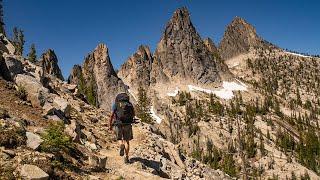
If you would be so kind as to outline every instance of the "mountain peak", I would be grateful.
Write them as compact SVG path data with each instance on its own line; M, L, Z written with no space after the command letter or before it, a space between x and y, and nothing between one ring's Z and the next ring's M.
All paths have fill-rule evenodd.
M174 12L172 17L168 23L167 24L164 35L166 36L170 36L171 34L175 34L175 32L182 31L190 31L194 32L196 31L192 24L190 17L190 15L187 9L188 8L183 7L178 9Z
M191 21L189 13L186 8L180 8L175 11L167 26L154 54L154 57L152 65L151 79L151 83L166 83L172 81L172 82L183 79L195 83L208 84L220 81L220 79L214 57L210 56L211 52L210 53L199 34L197 32Z
M222 40L219 45L219 49L221 54L222 59L227 59L231 58L240 54L249 52L250 48L254 48L263 46L263 41L257 34L255 29L252 25L248 23L242 18L237 16L233 20L227 27Z
M99 43L95 49L97 51L98 50L102 50L106 52L107 53L108 53L108 49L106 44L102 43L100 43L100 45Z
M231 24L236 23L248 24L244 18L237 16L235 16Z
M185 7L181 7L183 8L178 8L174 13L172 17L172 20L184 20L182 19L190 20L190 17L188 9Z

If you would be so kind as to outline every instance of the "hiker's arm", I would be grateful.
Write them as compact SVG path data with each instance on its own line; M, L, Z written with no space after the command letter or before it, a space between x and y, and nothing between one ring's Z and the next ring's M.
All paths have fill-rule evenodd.
M109 121L109 129L112 129L112 125L115 114L115 112L113 111Z

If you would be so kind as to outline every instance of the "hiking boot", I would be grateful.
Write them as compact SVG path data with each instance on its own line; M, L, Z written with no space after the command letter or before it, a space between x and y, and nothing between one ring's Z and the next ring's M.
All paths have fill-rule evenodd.
M129 164L130 162L129 161L129 157L127 156L124 157L124 162L125 164Z
M123 143L120 147L120 154L119 152L120 156L124 156L125 145Z

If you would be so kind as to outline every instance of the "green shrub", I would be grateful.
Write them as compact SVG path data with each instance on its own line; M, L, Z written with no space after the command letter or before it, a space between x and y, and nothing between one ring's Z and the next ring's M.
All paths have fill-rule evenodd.
M21 99L25 101L27 100L27 92L25 88L25 87L20 84L20 85L17 86L17 88L16 95Z
M57 152L60 150L61 150L65 151L71 149L73 146L72 142L70 137L64 133L64 124L61 122L57 122L59 123L51 123L49 126L42 135L41 134L43 140L44 140L41 145L41 150L48 152Z

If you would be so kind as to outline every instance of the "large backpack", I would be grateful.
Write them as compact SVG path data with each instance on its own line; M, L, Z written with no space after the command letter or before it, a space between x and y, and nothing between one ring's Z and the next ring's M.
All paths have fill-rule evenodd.
M129 124L134 122L134 110L133 106L129 100L129 96L125 93L121 93L117 95L115 100L116 112L117 119L123 123Z

